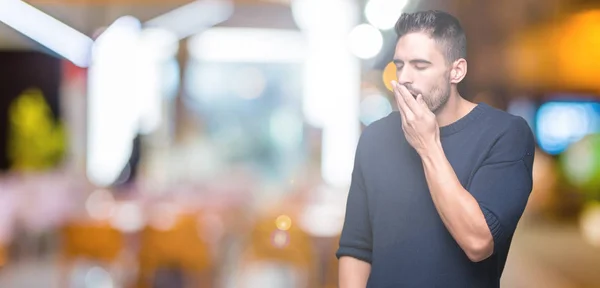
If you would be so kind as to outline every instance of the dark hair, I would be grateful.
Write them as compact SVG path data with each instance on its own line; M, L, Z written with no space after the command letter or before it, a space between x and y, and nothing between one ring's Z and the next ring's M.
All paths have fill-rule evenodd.
M446 12L435 10L430 10L411 13L403 13L399 18L395 26L395 31L399 39L406 34L416 32L423 32L429 34L444 50L445 59L450 63L460 58L466 58L466 37L458 19Z

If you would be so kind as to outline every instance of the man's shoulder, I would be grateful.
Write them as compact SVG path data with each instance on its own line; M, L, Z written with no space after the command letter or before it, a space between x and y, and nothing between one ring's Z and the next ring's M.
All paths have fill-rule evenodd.
M525 119L520 116L517 116L496 108L490 107L489 112L487 113L484 121L482 121L485 126L483 129L487 130L489 137L493 138L491 142L493 144L491 148L492 152L519 157L532 153L535 148L535 141L533 132Z
M491 137L498 138L533 138L533 133L528 123L524 118L494 107L485 105L487 106L487 112L478 122L480 126L476 128L490 133L486 133Z

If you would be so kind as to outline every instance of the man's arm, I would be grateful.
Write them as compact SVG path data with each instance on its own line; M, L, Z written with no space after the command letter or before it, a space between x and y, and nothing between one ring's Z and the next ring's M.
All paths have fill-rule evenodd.
M476 262L482 261L492 255L494 248L494 243L493 238L483 213L477 201L460 183L452 167L446 157L440 143L438 142L428 149L428 153L421 156L427 181L433 201L443 222L453 237L471 261Z
M348 197L347 202L344 222L336 256L339 260L338 280L340 288L365 288L371 271L372 243L372 236L371 223L369 215L369 211L367 191L361 167L362 158L361 154L364 144L363 137L369 132L365 131L359 140L356 152Z
M367 262L348 256L342 256L339 260L339 279L338 284L340 288L362 288L366 287L368 279L370 275L371 268L371 264Z
M532 170L535 146L534 137L526 121L519 117L512 117L505 130L495 141L487 156L472 178L467 191L461 184L446 157L442 148L438 126L435 114L430 110L420 94L415 99L405 86L392 80L396 101L401 112L403 131L407 141L421 157L432 199L443 222L458 244L472 261L483 261L499 248L503 247L511 238L522 215L532 189Z
M515 231L527 203L532 187L532 170L535 148L535 142L532 134L526 122L521 118L513 118L507 128L497 140L485 159L472 178L467 191L459 182L439 143L431 145L430 149L425 149L421 156L428 184L433 201L443 222L451 234L472 261L482 261L491 255L501 246L505 245Z

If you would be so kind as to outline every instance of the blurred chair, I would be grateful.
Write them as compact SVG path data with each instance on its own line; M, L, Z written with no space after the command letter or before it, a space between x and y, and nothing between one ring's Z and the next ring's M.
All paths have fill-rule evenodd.
M85 260L92 261L106 267L112 267L120 261L121 252L123 252L125 237L122 232L111 226L110 223L102 221L87 221L85 222L68 222L60 231L62 240L61 259L61 273L60 277L61 281L61 287L67 287L68 280L76 261L81 260Z
M280 214L261 218L255 224L250 233L250 238L244 250L242 259L239 283L236 287L250 287L257 284L252 281L264 281L256 278L280 277L289 278L279 280L286 283L286 287L318 287L318 271L315 247L310 236L296 225L290 216ZM276 286L285 284L264 284L259 285L271 285ZM258 275L248 275L249 271ZM254 279L249 281L247 277Z
M156 275L162 271L167 271L182 273L187 283L194 287L212 287L212 258L210 252L210 246L201 236L201 229L197 214L194 213L178 214L175 220L170 227L165 227L159 228L149 225L144 228L141 234L139 255L138 256L139 264L138 287L154 287L151 285L156 285ZM165 287L172 287L176 284L165 284Z

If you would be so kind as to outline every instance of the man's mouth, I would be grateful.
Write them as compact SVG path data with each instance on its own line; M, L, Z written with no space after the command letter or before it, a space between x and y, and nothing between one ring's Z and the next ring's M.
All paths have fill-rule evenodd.
M409 92L409 94L410 92L415 99L420 93L417 91L413 90L409 87L405 86Z

